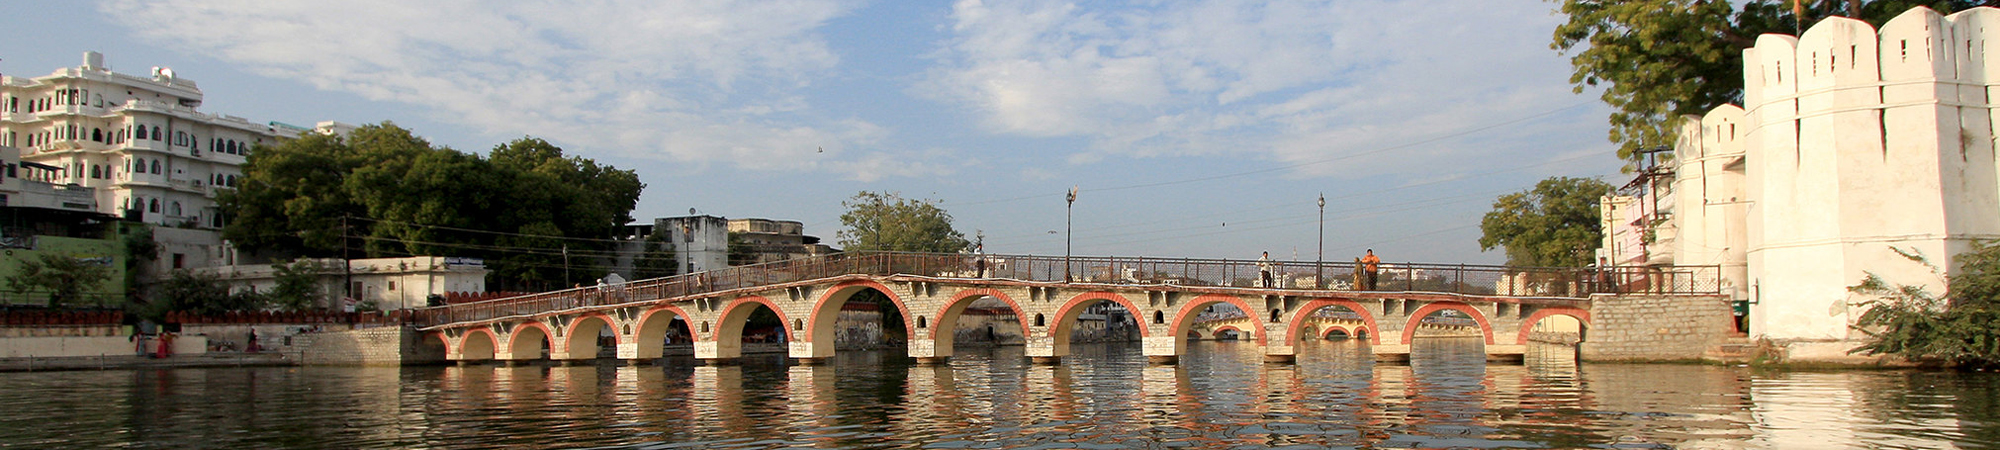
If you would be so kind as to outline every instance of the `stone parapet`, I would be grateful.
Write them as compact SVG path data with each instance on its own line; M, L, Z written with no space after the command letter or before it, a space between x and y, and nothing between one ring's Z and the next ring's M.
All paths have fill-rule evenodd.
M1730 300L1726 296L1710 295L1603 294L1593 296L1590 306L1591 322L1583 334L1580 356L1586 361L1658 361L1699 360L1711 348L1738 334L1734 329Z

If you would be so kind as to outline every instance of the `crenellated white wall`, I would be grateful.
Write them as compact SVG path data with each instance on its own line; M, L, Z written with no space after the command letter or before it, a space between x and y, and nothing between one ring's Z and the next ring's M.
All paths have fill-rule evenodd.
M1955 254L1967 250L1972 240L2000 237L2000 165L1994 154L1995 113L1989 99L2000 78L2000 49L1989 49L1983 32L1990 27L2000 34L2000 9L1976 8L1946 17L1926 8L1915 8L1885 24L1879 31L1862 21L1843 18L1824 19L1800 36L1763 35L1745 53L1744 107L1722 106L1686 123L1677 146L1678 264L1723 264L1726 279L1736 283L1739 297L1752 300L1751 334L1777 340L1849 340L1862 337L1848 328L1858 313L1846 288L1872 272L1898 283L1927 285L1940 292L1942 278L1898 256L1892 248L1915 250L1943 268L1956 269Z

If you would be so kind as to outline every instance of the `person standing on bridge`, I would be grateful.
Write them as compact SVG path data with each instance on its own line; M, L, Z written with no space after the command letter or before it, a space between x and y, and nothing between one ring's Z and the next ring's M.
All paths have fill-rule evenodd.
M1365 290L1377 290L1380 259L1372 251L1372 249L1368 249L1365 256L1361 260L1364 267L1366 282Z
M1262 287L1269 288L1275 287L1273 281L1273 273L1272 275L1273 263L1269 256L1268 251L1264 251L1257 263L1262 283Z

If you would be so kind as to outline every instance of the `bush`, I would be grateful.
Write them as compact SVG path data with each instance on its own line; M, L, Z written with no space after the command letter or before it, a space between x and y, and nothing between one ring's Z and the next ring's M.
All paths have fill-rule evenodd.
M1973 250L1960 255L1961 269L1959 274L1948 276L1946 294L1937 296L1920 286L1892 285L1871 272L1860 284L1848 288L1850 292L1867 295L1873 298L1861 304L1866 308L1853 327L1868 335L1868 342L1850 353L1891 354L1914 360L1940 360L1965 368L2000 368L2000 243L1984 241L1974 243ZM1898 253L1937 272L1938 268L1920 255L1897 248Z

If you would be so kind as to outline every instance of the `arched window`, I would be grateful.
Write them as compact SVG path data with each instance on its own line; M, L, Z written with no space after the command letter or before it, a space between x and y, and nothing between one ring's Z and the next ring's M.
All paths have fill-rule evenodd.
M237 184L237 176L233 175L228 175L225 181L226 181L225 185L229 187L235 187Z
M89 176L93 179L98 179L103 178L100 165L92 164L90 168L91 175Z
M104 143L105 141L103 132L101 128L93 128L92 135L92 140L96 142Z
M1276 323L1280 321L1281 317L1281 309L1272 309L1270 312L1270 322Z
M148 212L155 213L159 213L159 203L157 198L149 200L148 205Z
M1162 311L1155 311L1153 316L1153 324L1164 324L1164 315Z
M170 203L169 215L178 216L182 215L182 211L181 204L177 201L175 201Z
M157 126L153 126L151 133L151 140L158 141L162 141L164 137L162 130Z
M1034 319L1034 326L1040 327L1042 326L1046 326L1045 318L1043 314L1037 313Z
M156 160L151 161L151 173L156 174L161 174L162 170L161 165L159 160L155 159Z

